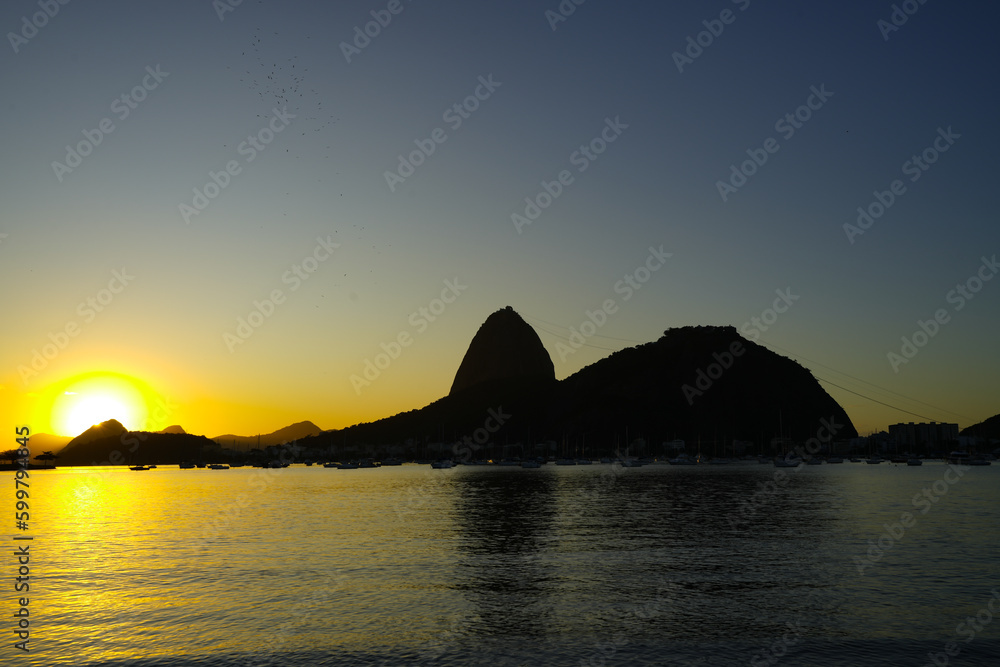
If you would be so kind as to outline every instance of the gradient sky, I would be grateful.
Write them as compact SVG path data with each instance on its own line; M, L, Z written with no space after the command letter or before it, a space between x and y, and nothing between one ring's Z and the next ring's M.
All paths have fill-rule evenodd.
M58 433L53 404L84 373L118 373L141 381L149 416L157 399L170 407L142 425L153 429L177 422L196 434L268 432L303 419L331 429L423 406L447 393L468 344L487 315L509 304L537 329L562 378L620 348L657 339L666 328L702 324L741 326L765 312L786 287L798 298L757 340L809 367L863 432L925 418L968 425L1000 412L1000 356L996 352L1000 279L987 282L960 310L947 296L1000 250L995 201L998 151L998 6L980 3L926 3L885 39L877 23L893 13L891 2L586 2L552 29L550 2L410 2L348 63L341 46L390 2L244 2L220 17L210 1L68 3L28 40L10 38L40 6L17 0L0 7L3 150L0 154L0 297L6 317L0 360L0 406L4 423ZM555 346L608 298L619 307L586 346L565 356ZM716 184L773 136L779 149L724 202ZM178 209L231 160L241 171L189 224ZM574 179L533 223L517 229L510 218L565 169ZM906 189L880 219L850 242L844 228L898 178ZM439 127L447 138L392 192L384 175ZM949 318L911 360L894 370L887 357L941 308ZM402 332L413 340L370 385L357 390L350 379ZM275 289L285 298L241 345L223 338ZM661 246L672 255L629 300L614 287ZM115 126L72 172L57 174L54 166L106 118ZM251 162L239 145L268 126L276 107L295 116ZM628 126L581 173L575 151L600 135L610 117ZM915 182L903 164L933 145L941 129L960 135ZM475 93L481 77L500 83L457 128L443 116L448 108ZM790 137L775 123L809 101L812 86L832 93ZM34 376L19 371L69 323L80 329ZM340 246L299 285L288 271L314 254L319 238ZM675 57L706 25L724 30L679 72ZM426 327L417 318L455 280L466 288ZM150 89L124 119L121 97L145 81ZM117 294L100 293L122 269L130 277ZM112 297L99 313L80 303ZM146 68L167 73L156 83Z

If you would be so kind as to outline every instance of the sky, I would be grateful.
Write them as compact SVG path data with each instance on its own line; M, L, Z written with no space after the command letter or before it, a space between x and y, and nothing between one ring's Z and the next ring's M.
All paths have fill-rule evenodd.
M996 123L1000 7L979 3L730 1L669 3L392 1L360 2L193 1L84 3L13 0L0 6L3 150L0 154L0 298L6 318L0 350L0 417L7 425L63 435L114 415L131 428L157 429L173 423L202 435L266 433L300 420L333 429L417 408L446 395L470 341L488 314L509 304L537 330L561 379L617 350L657 339L668 327L733 324L749 338L808 367L864 434L904 421L945 421L967 426L1000 412L1000 358L994 345L1000 319L999 239L994 198L1000 135Z

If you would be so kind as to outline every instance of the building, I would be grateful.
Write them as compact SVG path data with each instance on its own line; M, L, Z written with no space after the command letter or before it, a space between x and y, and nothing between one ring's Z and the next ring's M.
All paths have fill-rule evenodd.
M938 449L949 446L958 440L958 424L940 423L936 422L926 423L910 423L900 423L889 426L889 435L899 447L913 450L918 449Z

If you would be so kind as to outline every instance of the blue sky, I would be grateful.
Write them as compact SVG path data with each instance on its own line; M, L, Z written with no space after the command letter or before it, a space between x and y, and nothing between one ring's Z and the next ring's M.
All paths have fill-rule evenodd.
M15 52L9 34L0 53L5 149L0 160L4 205L0 244L0 292L10 318L0 356L0 380L11 422L46 421L44 390L81 373L104 371L134 375L177 405L170 420L201 433L268 431L304 418L330 428L418 407L446 393L473 333L490 312L509 304L537 328L561 378L627 345L654 340L669 326L743 324L772 307L778 289L798 296L757 341L803 362L820 378L921 416L914 416L826 384L862 431L923 417L968 425L1000 411L995 343L1000 281L988 282L960 311L946 297L1000 249L991 191L998 145L996 7L926 3L885 39L877 22L891 18L892 3L703 2L618 4L589 0L552 28L546 11L558 11L559 2L408 2L348 63L341 46L391 3L245 2L220 16L211 2L69 2ZM561 356L556 345L609 297L620 306L585 347ZM887 356L940 308L950 317L908 363L893 368ZM898 178L907 190L852 244L844 228ZM52 166L107 117L115 127L61 182ZM717 185L771 137L778 149L724 202ZM447 138L392 192L384 176L440 127ZM511 219L566 169L574 179L536 219L518 231ZM629 300L613 288L661 245L672 256ZM205 209L186 222L179 209L233 160L240 169ZM80 324L79 335L27 380L20 369L70 321ZM351 382L401 332L414 340L369 386ZM91 322L77 310L124 268L135 277ZM419 332L410 318L456 279L467 288ZM901 170L949 128L957 136L915 182ZM276 289L284 299L246 339L233 346L226 339ZM572 157L608 125L617 119L621 133L581 172ZM455 129L443 114L476 92L481 76L498 84ZM239 146L269 125L277 108L289 122L250 162ZM18 0L0 8L0 28L17 34L40 6ZM809 102L813 88L831 93L789 137L774 125ZM339 246L295 287L285 277L315 252L320 238ZM119 97L150 80L147 67L165 73L123 119ZM698 56L678 70L675 54L719 27Z

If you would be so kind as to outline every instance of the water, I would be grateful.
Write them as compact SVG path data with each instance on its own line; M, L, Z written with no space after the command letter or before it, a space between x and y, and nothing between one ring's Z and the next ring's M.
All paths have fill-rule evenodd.
M943 463L918 467L854 464L811 466L783 471L757 464L688 467L546 466L539 470L469 466L442 471L414 465L348 471L318 468L208 470L79 468L31 472L31 653L15 651L8 621L0 663L24 665L493 665L925 665L932 654L952 665L1000 665L1000 624L988 609L992 589L1000 590L1000 466L969 468L958 478ZM863 565L859 560L882 535L883 554ZM11 556L0 560L4 580L11 581L16 567ZM10 619L18 597L7 591L1 616ZM957 639L961 653L950 658L942 652ZM979 626L959 625L980 613ZM905 511L914 519L894 527Z

